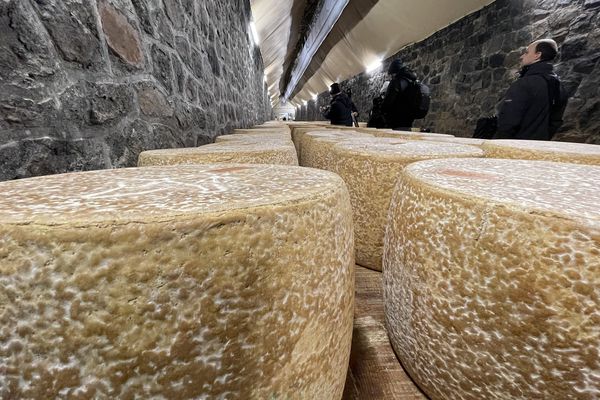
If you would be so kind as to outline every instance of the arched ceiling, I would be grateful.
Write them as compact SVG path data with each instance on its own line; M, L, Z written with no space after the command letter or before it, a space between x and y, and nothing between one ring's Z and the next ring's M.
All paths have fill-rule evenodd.
M367 66L391 56L404 47L422 40L467 15L493 2L494 0L281 0L252 0L251 5L265 67L266 80L274 105L278 104L280 96L287 94L289 101L298 104L326 90L332 82L345 80L366 70ZM310 29L306 29L306 15L312 16Z

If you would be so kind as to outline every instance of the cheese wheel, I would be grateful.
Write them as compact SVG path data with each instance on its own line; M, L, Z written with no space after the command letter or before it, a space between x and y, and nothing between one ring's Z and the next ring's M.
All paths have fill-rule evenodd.
M289 135L283 135L279 133L239 133L241 134L233 133L235 134L222 135L215 137L215 143L228 142L234 141L237 142L250 142L271 143L275 142L280 143L284 143L293 146Z
M416 161L437 158L466 157L483 157L483 151L471 146L421 141L402 141L394 139L385 143L376 143L384 138L375 138L375 140L356 140L338 143L329 150L327 155L329 162L327 169L340 175L348 186L354 213L356 252L356 263L379 272L382 268L383 242L389 204L398 173L407 165Z
M447 134L427 133L423 132L401 131L379 129L372 134L377 137L384 137L397 138L411 140L426 140L431 137L436 138L440 138L442 137L451 138L455 136Z
M286 127L282 129L278 128L274 129L235 129L233 133L236 134L247 134L258 135L262 134L273 135L278 135L286 138L291 139L291 134L289 128Z
M320 131L311 131L299 135L299 141L300 157L299 161L301 166L323 169L328 169L327 165L329 161L331 148L337 143L358 138L373 138L373 136L368 134L351 131L322 130Z
M482 145L488 141L485 139L474 138L454 137L449 137L441 136L443 137L428 136L423 140L438 142L451 143L469 145L479 147L484 146Z
M341 399L351 343L354 292L351 208L344 182L332 173L295 167L232 164L119 169L51 176L0 183L0 395L4 399L103 398L177 399L204 398L271 399Z
M387 329L395 352L416 383L433 399L594 399L600 397L600 329L600 167L538 161L487 159L448 159L419 162L405 168L399 179L390 207L383 271Z
M193 148L186 148L155 150L141 152L138 159L138 166L149 166L216 163L242 163L267 164L298 165L296 151L291 143L280 142L240 141L229 141L216 143Z
M297 127L293 128L291 135L295 147L297 152L297 156L299 161L301 160L301 143L302 137L306 134L310 132L317 132L330 131L322 127L311 126L309 127Z
M541 160L596 165L600 165L600 145L551 141L508 140L489 140L481 147L485 150L487 158L501 158L531 160Z

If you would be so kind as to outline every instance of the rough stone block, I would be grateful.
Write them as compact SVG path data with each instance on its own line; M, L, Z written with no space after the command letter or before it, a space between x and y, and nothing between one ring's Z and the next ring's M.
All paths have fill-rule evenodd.
M94 70L103 69L100 40L99 40L95 16L92 3L73 0L46 0L35 2L42 20L60 53L65 60L77 63L85 68Z
M108 46L124 61L135 66L142 66L144 60L143 55L142 46L138 32L129 22L125 16L112 6L105 1L99 2L99 11L103 29Z
M90 104L90 122L93 124L104 124L117 121L133 111L133 91L128 85L112 84L106 84L98 83L96 84L90 84L89 92L90 96L89 100Z
M151 51L153 63L153 74L156 78L164 87L168 93L172 93L173 89L173 72L172 68L170 55L164 50L157 45L153 45Z

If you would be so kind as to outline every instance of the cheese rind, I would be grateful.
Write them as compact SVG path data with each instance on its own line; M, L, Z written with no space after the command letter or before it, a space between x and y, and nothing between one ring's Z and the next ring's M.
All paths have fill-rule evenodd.
M510 140L506 139L500 140L492 140L486 141L482 147L486 153L486 157L491 158L523 159L524 160L540 160L595 165L600 165L600 145L551 141Z
M403 139L410 140L426 140L430 137L439 138L445 137L446 138L451 138L455 136L448 134L429 133L423 132L399 131L387 129L377 129L371 133L377 137L383 137ZM371 128L366 132L371 132L373 128Z
M226 163L280 164L285 165L298 165L297 154L291 142L275 140L271 142L265 141L250 140L240 141L235 140L222 142L191 148L152 150L141 152L138 159L138 167L151 166L193 164Z
M323 169L329 169L327 166L330 160L330 155L331 149L335 144L356 139L362 138L366 139L373 138L372 135L350 131L324 130L316 131L312 130L308 132L300 132L297 137L298 141L296 145L299 149L300 157L299 161L301 166Z
M357 139L336 144L327 154L328 164L325 168L340 175L348 186L354 213L354 217L357 264L379 271L382 267L383 243L388 210L394 187L398 174L404 167L416 161L437 158L470 157L482 157L484 152L475 147L462 145L421 141L406 141L390 138L374 138L370 139Z
M171 167L111 170L2 182L0 205L0 391L1 398L158 398L179 399L227 396L234 398L341 398L350 349L353 311L353 251L351 210L345 186L340 178L329 172L282 166L245 165L197 165Z
M410 165L401 173L390 207L383 271L386 325L394 350L413 379L433 399L458 398L467 400L484 399L593 399L600 394L599 370L600 270L600 167L535 161L487 159L426 160Z

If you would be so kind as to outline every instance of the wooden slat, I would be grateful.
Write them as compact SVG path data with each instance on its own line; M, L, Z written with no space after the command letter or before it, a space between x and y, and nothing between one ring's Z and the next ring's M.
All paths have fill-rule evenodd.
M389 342L384 323L384 315L381 273L356 266L356 290L355 315L350 362L343 399L348 400L423 400L428 398L418 388L406 373L397 359Z

